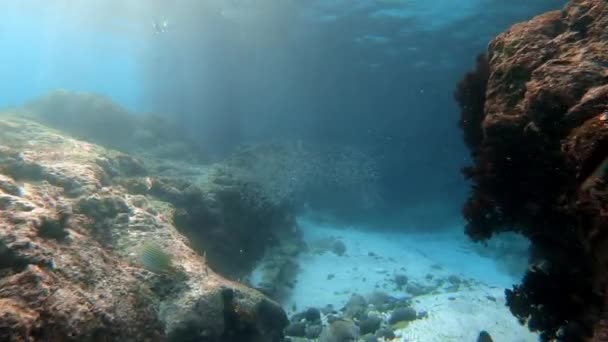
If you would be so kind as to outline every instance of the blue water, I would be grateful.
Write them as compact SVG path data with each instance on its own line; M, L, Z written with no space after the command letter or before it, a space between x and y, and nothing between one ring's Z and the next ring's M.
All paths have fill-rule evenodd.
M99 27L75 26L65 22L66 13L46 5L35 10L16 5L3 4L0 25L0 47L3 51L0 64L0 73L4 81L0 89L2 96L0 106L16 106L56 88L93 92L108 95L127 108L136 111L140 108L142 99L141 69L138 63L139 44L144 42L128 37L105 32Z

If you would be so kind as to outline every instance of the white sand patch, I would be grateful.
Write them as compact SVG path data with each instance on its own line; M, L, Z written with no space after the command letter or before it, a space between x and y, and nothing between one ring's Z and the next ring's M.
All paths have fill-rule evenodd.
M480 331L485 329L495 341L524 342L538 341L538 335L529 332L526 328L521 326L518 322L509 312L505 305L503 290L482 288L472 291L422 296L415 299L413 307L419 310L425 310L428 314L427 318L413 321L404 329L395 332L409 342L428 342L475 341ZM495 300L490 300L486 296L490 296Z
M429 317L411 322L407 328L398 331L398 341L475 341L481 330L487 330L496 341L537 341L538 337L519 324L509 311L504 302L504 289L519 281L502 272L493 259L483 257L471 251L472 244L460 229L449 232L419 233L391 233L360 229L353 227L338 227L319 224L301 217L298 221L307 244L312 245L322 239L334 238L344 243L346 251L342 257L330 251L321 254L312 252L302 254L299 258L300 269L295 286L288 297L282 303L290 315L310 307L320 308L330 304L336 309L342 308L353 294L367 295L379 290L398 298L413 298L413 306L418 311L426 311ZM408 276L408 284L419 284L435 288L430 294L414 297L403 288L398 288L394 280L396 274ZM463 283L455 290L447 278L456 275Z
M444 279L451 275L456 275L462 279L502 289L516 283L515 279L499 271L495 261L491 259L482 257L470 251L470 243L463 234L441 232L432 234L404 233L389 233L360 230L350 227L341 229L336 227L319 225L305 219L299 219L299 226L303 231L305 240L310 244L320 239L335 237L346 245L346 252L343 257L330 252L322 254L308 253L302 255L299 260L301 269L297 279L298 281L291 295L284 304L289 311L295 303L297 311L307 307L322 307L330 303L336 308L341 308L353 293L364 295L376 290L382 290L395 297L409 297L405 291L397 289L393 281L395 274L407 275L410 283L419 283L425 285L433 285L439 279ZM432 280L426 279L429 275L433 276Z

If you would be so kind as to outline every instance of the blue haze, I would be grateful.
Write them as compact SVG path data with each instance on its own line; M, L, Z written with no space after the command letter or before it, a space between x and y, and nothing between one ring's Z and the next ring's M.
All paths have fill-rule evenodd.
M548 0L379 1L349 0L258 0L105 1L23 0L0 4L0 106L16 106L55 87L105 94L132 111L162 113L184 127L199 144L221 156L242 142L269 139L297 139L336 144L366 146L375 150L379 159L390 213L407 215L420 226L441 227L459 220L459 209L468 189L458 170L469 162L457 125L458 111L452 96L457 81L473 66L476 54L483 52L491 38L512 24L548 10L560 8L566 1ZM153 27L167 20L166 33Z

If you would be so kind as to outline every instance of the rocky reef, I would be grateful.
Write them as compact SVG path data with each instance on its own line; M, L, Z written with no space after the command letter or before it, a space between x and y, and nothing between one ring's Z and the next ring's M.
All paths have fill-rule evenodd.
M150 157L139 158L76 139L18 115L2 114L0 118L0 341L281 341L288 320L280 306L259 292L222 276L234 276L251 268L253 263L262 256L273 235L273 229L291 232L290 219L278 208L271 208L253 218L241 215L249 212L238 195L238 182L227 182L216 166L204 167L177 161L163 161ZM169 259L171 268L166 271L150 270L142 260L146 245L155 245ZM232 216L247 217L250 221L236 220Z
M512 313L532 330L541 332L543 340L579 341L588 338L605 341L608 334L605 321L608 279L606 245L608 241L608 176L605 171L608 154L608 18L608 2L601 0L573 0L561 10L550 12L513 26L490 42L487 54L478 58L476 68L461 81L455 94L462 113L460 124L474 164L463 171L472 183L472 192L462 211L468 223L465 231L473 240L486 240L494 234L505 231L519 232L530 239L532 246L529 268L521 284L506 292L507 301Z
M75 138L81 139L128 153L166 158L193 161L201 161L207 159L205 151L183 134L182 129L172 122L167 115L139 114L134 115L108 98L98 94L63 90L58 89L33 99L21 107L14 109L21 117L29 118L61 131Z

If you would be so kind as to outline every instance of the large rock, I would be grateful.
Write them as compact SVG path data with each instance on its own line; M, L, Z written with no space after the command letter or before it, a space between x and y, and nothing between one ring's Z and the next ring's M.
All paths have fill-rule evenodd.
M188 240L175 228L173 221L175 206L146 193L137 194L118 184L118 180L138 179L142 190L150 190L152 178L141 163L129 156L70 138L30 121L0 116L0 264L0 341L278 341L282 339L282 331L288 322L283 310L274 302L258 292L218 275L206 264L204 256L193 251ZM155 273L147 270L140 261L144 244L155 244L171 257L172 271Z
M209 264L223 274L235 278L239 278L250 273L258 261L263 258L270 247L286 243L293 239L300 239L296 233L295 220L286 207L279 204L275 205L271 204L263 198L256 198L264 204L259 205L248 200L248 183L242 182L240 178L234 175L229 166L221 165L213 165L204 176L204 181L188 180L188 177L175 175L153 179L149 193L174 205L176 209L173 213L173 221L180 232L187 236L195 249L205 253Z
M37 179L45 179L64 188L68 196L77 197L86 192L109 184L122 185L128 193L154 197L170 204L176 209L170 214L177 229L188 238L193 249L200 254L206 254L208 264L222 275L237 279L249 273L259 259L263 257L268 247L282 243L294 229L295 222L285 206L285 200L272 201L256 192L251 177L253 166L235 167L235 160L244 159L238 153L230 159L214 165L201 164L205 158L201 149L193 145L175 125L163 118L147 115L134 115L106 97L91 93L56 90L31 101L18 110L19 115L45 124L71 136L125 152L134 153L145 162L147 170L143 169L142 161L126 155L118 155L114 158L98 158L95 163L104 171L96 179L102 184L88 184L80 177L66 177L59 163L43 169L25 160L17 160L8 165L8 171L20 177L25 174ZM95 208L99 199L95 198L80 203L83 208L89 203ZM247 156L259 158L265 155L262 150L257 150ZM278 191L284 187L284 183L279 183ZM270 180L275 184L276 178Z
M58 89L45 94L26 103L23 107L18 109L21 116L32 118L49 126L58 129L74 137L115 149L125 152L134 152L157 156L167 159L188 160L200 160L205 159L200 147L193 143L178 126L172 123L166 116L162 117L146 114L134 114L104 96L92 93L71 91Z
M474 184L472 193L463 210L467 222L467 233L475 240L484 240L498 232L511 230L523 233L532 241L533 249L529 269L522 284L507 292L508 304L514 315L533 330L541 331L544 341L556 338L566 341L577 341L593 334L598 341L607 330L600 318L606 315L606 293L608 281L607 224L608 178L603 167L608 155L608 5L605 0L573 0L562 10L547 13L512 27L495 38L489 45L487 57L480 57L476 69L459 84L456 96L462 108L461 126L475 163L464 171Z

